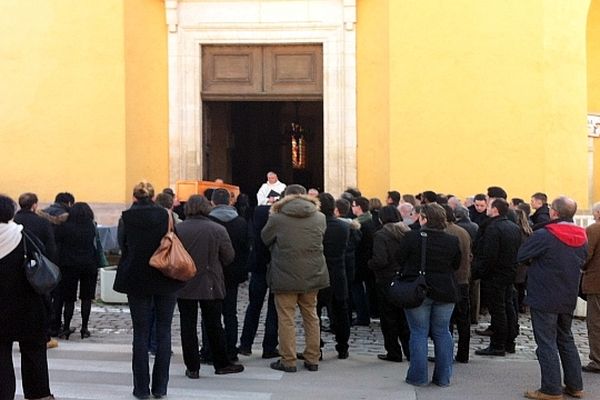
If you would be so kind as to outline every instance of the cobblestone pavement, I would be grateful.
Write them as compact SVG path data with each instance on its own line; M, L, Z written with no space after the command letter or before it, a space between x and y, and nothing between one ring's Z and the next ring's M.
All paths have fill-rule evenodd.
M132 329L128 306L124 304L106 304L101 302L98 298L92 308L92 314L90 320L90 329L92 336L85 342L98 343L127 344L132 342ZM383 353L383 340L378 320L374 320L369 327L356 326L351 328L350 347L350 352L354 354L371 355ZM536 347L531 326L531 321L528 314L521 314L519 319L520 327L520 334L516 341L516 353L507 355L506 360L536 360L535 351ZM574 318L572 330L582 359L582 363L586 363L589 351L585 321ZM489 316L481 316L479 326L472 325L471 348L471 357L478 357L473 354L474 350L485 347L489 344L489 338L476 335L474 329L485 329L489 320ZM240 286L238 298L238 312L239 328L241 333L248 296L248 285L245 283ZM179 314L176 307L173 323L172 335L173 345L180 346ZM335 352L335 338L331 333L323 332L322 337L325 343L324 352ZM264 329L264 321L266 310L266 303L261 318L261 322L254 344L254 348L260 351ZM303 349L303 338L299 315L297 313L298 337L298 350ZM78 329L80 325L79 310L77 307L73 321L72 326ZM73 334L70 340L81 340L78 334Z

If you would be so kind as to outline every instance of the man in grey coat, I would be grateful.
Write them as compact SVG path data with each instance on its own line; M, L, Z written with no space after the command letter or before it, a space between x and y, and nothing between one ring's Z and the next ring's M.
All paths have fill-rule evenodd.
M281 359L271 364L271 368L287 372L296 372L295 309L298 304L303 320L306 347L303 352L304 366L310 371L317 371L320 353L319 342L320 338L319 323L316 311L317 295L318 291L329 286L329 276L323 251L323 238L326 227L326 218L319 210L320 205L318 199L306 195L306 190L303 186L294 184L286 187L283 199L273 204L269 218L261 233L261 237L266 246L270 248L271 258L267 273L267 283L274 294L278 317L278 328Z

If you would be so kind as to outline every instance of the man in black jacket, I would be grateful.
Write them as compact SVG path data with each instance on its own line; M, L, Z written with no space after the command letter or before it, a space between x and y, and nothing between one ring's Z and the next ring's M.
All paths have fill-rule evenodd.
M55 197L54 203L42 210L37 210L37 214L50 221L55 235L58 227L68 219L70 209L76 201L72 193L66 192L60 192ZM50 314L50 327L51 335L56 336L62 329L61 323L62 323L61 317L63 313L63 302L61 290L61 284L51 293L52 312Z
M518 323L512 299L514 290L513 286L516 273L516 259L521 240L519 227L507 219L508 203L503 198L497 198L490 202L487 213L490 219L486 225L483 235L476 244L473 271L474 278L479 278L484 281L488 295L488 303L493 331L489 347L475 351L479 355L504 356L506 352L514 353L514 341L518 333Z
M326 216L326 230L323 239L324 254L329 274L330 287L320 290L319 297L320 302L329 303L331 307L330 323L336 338L336 349L338 353L338 358L343 359L348 358L348 341L350 334L350 325L348 309L348 283L345 264L345 254L350 232L350 227L347 223L340 220L334 215L335 201L332 195L328 193L321 193L318 197L321 204L320 211ZM320 303L316 306L320 310Z
M38 196L34 193L22 193L18 200L20 209L16 214L14 218L15 222L24 226L27 231L33 234L41 241L45 248L45 253L48 258L57 263L57 250L53 230L50 222L36 214L38 203Z
M541 192L537 192L532 195L530 203L531 207L535 210L533 214L529 217L534 225L533 228L535 230L542 228L544 223L550 222L550 211L547 202L547 195Z
M228 266L224 268L224 274L226 289L226 295L223 302L223 313L224 325L227 343L228 358L232 361L237 361L237 336L238 332L237 301L238 285L247 280L247 266L249 251L249 244L248 225L244 218L239 216L235 207L229 205L230 199L230 193L225 189L215 189L212 194L211 200L214 206L213 210L209 213L208 217L212 220L224 226L228 233L235 252L235 257L233 262ZM203 340L203 345L208 342Z
M354 281L352 285L352 300L358 316L352 325L369 326L371 316L375 311L377 306L376 299L375 281L373 272L368 269L368 261L372 258L373 236L376 231L369 208L369 200L361 196L354 199L352 203L352 210L361 226L360 230L362 235L361 240L355 251L355 274Z
M249 284L248 304L245 315L238 353L247 356L252 355L252 345L255 338L265 297L267 295L267 309L262 347L263 349L262 358L266 359L279 357L278 347L278 322L273 293L269 291L266 278L267 266L270 261L270 251L262 241L260 234L268 219L270 206L266 205L262 206L258 205L254 210L253 221L254 238L253 245L249 258L248 267L251 276Z
M350 230L345 255L345 262L346 276L348 283L348 291L349 295L348 302L348 310L349 320L352 321L352 311L351 294L355 273L355 269L356 259L355 252L361 240L362 236L360 223L350 217L351 202L343 198L335 200L335 206L334 213L338 220L347 224L348 224Z
M20 195L18 200L20 209L16 214L14 218L15 223L23 225L26 230L36 236L44 246L46 256L52 261L57 262L58 257L54 234L54 230L51 224L48 220L37 215L36 213L38 205L38 198L36 194L28 192ZM52 314L52 299L48 294L44 298L44 303L47 309L48 314L47 325L46 327L48 331L47 344L47 348L54 348L58 346L58 340L50 338L55 333L50 327L50 322L54 317Z
M486 195L482 193L474 195L474 201L472 205L468 207L470 220L480 226L485 222L488 218L486 211L488 206L488 200Z

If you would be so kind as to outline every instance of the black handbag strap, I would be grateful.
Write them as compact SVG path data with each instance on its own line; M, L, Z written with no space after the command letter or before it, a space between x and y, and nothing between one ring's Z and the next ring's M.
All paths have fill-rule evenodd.
M39 241L39 239L32 237L24 228L22 231L22 235L24 239L24 245L25 253L27 250L27 242L31 247L33 252L43 253L39 246L40 244L44 245Z
M420 234L422 238L421 245L421 260L420 271L419 271L421 275L425 275L426 254L426 250L427 236L428 238L427 232L421 231Z
M25 260L27 260L27 245L28 237L25 232L24 230L22 231L23 241L24 259Z

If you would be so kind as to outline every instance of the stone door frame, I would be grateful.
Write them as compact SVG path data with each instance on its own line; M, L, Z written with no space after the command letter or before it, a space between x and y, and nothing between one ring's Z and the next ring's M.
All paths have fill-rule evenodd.
M320 4L327 7L339 7L339 20L320 22L309 21L271 22L254 21L234 22L199 22L198 12L206 12L206 6L226 9L228 1L218 2L165 0L168 27L169 99L169 125L170 183L185 179L202 179L202 151L201 46L205 44L286 44L317 43L323 45L323 113L324 189L337 197L348 185L356 186L356 50L355 21L356 9L355 0L304 0L312 3L310 7ZM264 6L274 6L279 2L269 1Z

